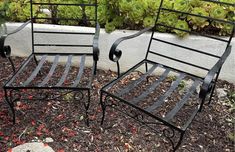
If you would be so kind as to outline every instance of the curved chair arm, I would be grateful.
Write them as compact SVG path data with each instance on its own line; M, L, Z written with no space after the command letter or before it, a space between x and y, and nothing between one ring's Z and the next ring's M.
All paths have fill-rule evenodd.
M153 27L148 27L150 28L146 28L132 35L124 37L122 37L116 40L113 44L110 50L109 55L109 59L115 62L116 62L121 58L122 52L121 50L117 49L117 46L123 41L129 39L134 38L146 32L147 31L151 30Z
M27 21L27 22L23 24L15 30L12 32L6 34L0 37L0 55L4 58L6 58L10 56L11 52L11 48L12 47L3 45L5 44L5 40L8 36L16 33L20 31L32 21L31 20Z
M98 22L96 25L95 34L93 40L93 50L94 56L93 56L95 61L98 61L99 59L99 52L100 54L98 43L100 32L100 26Z
M227 47L225 51L221 57L217 62L211 69L207 74L202 85L199 95L200 98L204 99L210 91L212 86L212 82L216 74L217 73L218 73L222 66L225 61L231 52L231 47L232 47L231 45Z

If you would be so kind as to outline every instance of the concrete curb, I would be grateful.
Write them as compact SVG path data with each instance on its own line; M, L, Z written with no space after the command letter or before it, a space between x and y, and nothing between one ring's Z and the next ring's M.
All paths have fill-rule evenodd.
M150 33L146 33L132 40L124 41L126 42L121 43L120 48L123 52L123 56L120 60L122 71L128 70L127 69L144 58L146 49L147 49L150 36ZM116 70L116 64L110 61L108 58L109 49L115 40L121 37L129 35L137 32L138 31L119 30L115 31L108 35L102 28L101 30L99 44L100 49L101 53L100 56L100 60L98 64L99 68L103 69L107 69ZM12 45L12 51L13 55L18 56L27 56L31 51L31 39L30 24L25 29L18 33L9 37L5 43ZM208 52L212 52L218 54L222 54L219 51L222 46L218 41L209 40L199 36L191 36L183 40L182 40L175 36L170 34L161 34L163 33L157 35L164 39L170 39L175 43L181 42L189 46L193 46L197 47L199 45L203 47L202 50L206 50ZM231 43L233 46L231 54L228 58L223 67L221 72L220 79L226 80L235 84L235 40L234 38ZM205 58L203 59L199 58L198 54L186 53L179 55L177 48L174 52L169 53L169 55L178 56L184 60L193 61L197 64L212 66L215 61L209 58ZM48 25L36 24L34 27L39 30L41 29L45 30L62 31L74 31L78 32L85 31L94 31L94 28L78 27L68 26ZM61 36L55 36L48 35L36 39L40 42L64 42L65 38ZM66 37L67 41L72 44L83 43L87 43L92 41L92 39L88 39L84 36L78 37L72 36L70 37ZM20 23L7 23L8 31L10 31L16 28L22 24ZM188 68L187 70L192 71L198 74L202 75L206 74L198 70ZM164 50L167 48L165 46L160 44L161 45L157 45L156 49L160 50ZM52 52L56 48L51 48ZM160 62L164 62L163 60L159 59ZM169 63L173 65L175 63ZM168 47L167 49L172 50Z

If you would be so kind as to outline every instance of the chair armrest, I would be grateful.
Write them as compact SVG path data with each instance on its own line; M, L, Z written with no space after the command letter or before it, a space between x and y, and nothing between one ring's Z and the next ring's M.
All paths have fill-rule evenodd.
M227 47L225 51L221 57L217 62L210 70L207 74L202 85L199 95L200 98L205 98L210 91L212 86L212 82L216 74L217 73L219 72L223 64L231 52L232 45L231 47L231 45Z
M109 54L109 59L115 62L116 62L121 58L122 52L121 50L117 49L117 47L121 42L125 40L134 38L146 32L147 31L151 30L153 27L148 27L150 28L146 28L132 35L126 36L127 37L122 37L116 40L111 47Z
M12 32L6 34L0 37L0 55L4 58L9 57L11 53L11 48L12 47L3 45L5 44L5 40L8 36L16 33L20 31L32 21L30 20L28 21L27 22L23 24L15 30Z
M100 53L98 44L100 32L100 26L98 22L96 25L95 34L93 40L93 46L94 60L97 61L99 60L99 55Z

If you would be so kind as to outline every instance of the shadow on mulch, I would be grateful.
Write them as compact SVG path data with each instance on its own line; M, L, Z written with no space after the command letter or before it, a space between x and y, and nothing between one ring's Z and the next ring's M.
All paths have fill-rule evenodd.
M98 70L98 75L93 84L91 105L89 110L90 126L86 126L84 119L85 113L83 105L72 100L68 95L64 101L55 100L47 101L27 101L17 102L17 123L12 126L11 117L8 106L4 100L4 96L2 88L0 90L0 152L6 152L7 150L25 142L40 141L44 142L47 137L51 137L54 141L48 144L56 151L95 151L99 152L108 151L112 152L115 151L119 152L126 151L139 151L143 152L156 151L168 151L171 147L166 140L158 137L154 132L130 118L112 109L108 108L104 125L102 127L100 124L102 112L99 103L99 89L106 83L115 78L115 73L111 71ZM225 152L234 151L234 142L228 139L228 134L234 131L234 126L226 120L233 118L234 114L229 112L229 107L225 105L215 97L210 106L205 106L203 112L199 113L189 129L187 131L183 142L178 151L209 151L214 152L227 151ZM2 87L11 74L11 68L5 59L0 59L0 67L1 79L0 84ZM234 90L234 85L224 81L218 81L218 88L225 88L229 90ZM17 66L23 61L23 58L16 57L14 60ZM31 98L35 92L30 90L28 98ZM39 92L45 94L52 94L53 92L49 91Z

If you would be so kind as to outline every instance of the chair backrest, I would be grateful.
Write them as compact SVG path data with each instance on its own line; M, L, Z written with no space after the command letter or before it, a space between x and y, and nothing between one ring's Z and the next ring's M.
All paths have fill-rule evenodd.
M92 55L92 46L93 38L95 34L95 29L93 28L88 29L80 26L91 26L95 27L97 20L97 6L98 8L97 0L69 0L58 2L55 0L43 0L43 2L36 0L30 0L30 6L32 33L32 53L43 53L47 52L52 53L66 53L85 54ZM39 23L54 24L49 27L37 24L34 23ZM57 26L60 25L75 25L74 27L68 26Z
M167 63L167 65L178 70L181 70L200 77L204 77L211 67L219 60L226 49L230 44L231 40L234 35L234 14L231 14L231 21L227 15L225 20L225 14L229 15L224 8L225 7L228 9L235 9L233 4L218 1L214 0L196 0L193 2L197 2L198 7L189 7L190 0L179 0L171 1L161 0L155 24L154 30L153 30L148 49L146 56L146 59L156 62L161 63ZM177 33L179 35L183 35L186 33L192 35L192 37L180 38L177 36L169 36L167 37L160 33L154 31L168 31ZM222 26L224 27L223 31L215 27L220 27ZM227 36L215 36L224 34L225 32ZM190 30L190 26L195 30ZM215 12L208 12L213 11Z

